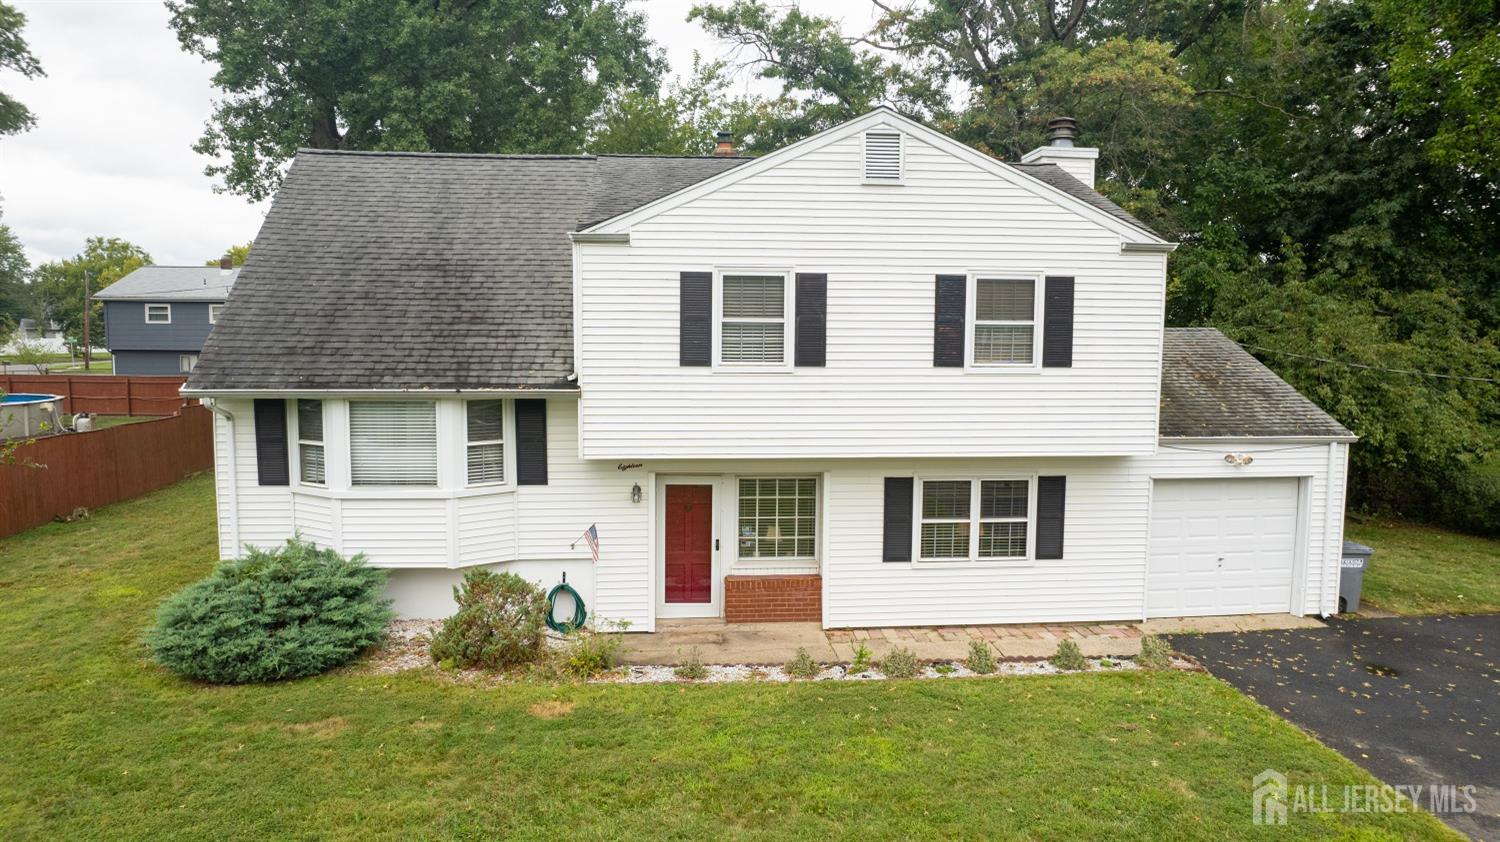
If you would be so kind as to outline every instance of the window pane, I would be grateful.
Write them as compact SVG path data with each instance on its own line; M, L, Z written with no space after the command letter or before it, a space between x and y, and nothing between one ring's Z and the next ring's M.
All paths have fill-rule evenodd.
M970 525L967 521L957 523L923 523L921 529L920 554L922 558L968 558L969 554L968 538Z
M981 485L981 518L1017 518L1026 517L1028 505L1028 483L1022 479L1015 481L984 481Z
M312 444L300 444L299 448L300 452L300 477L302 482L320 485L326 483L325 474L324 446Z
M922 515L924 519L939 518L968 518L970 514L970 483L966 481L936 481L923 483L923 492Z
M323 424L323 409L321 400L298 399L297 404L298 436L302 441L323 441L324 437Z
M738 484L739 496L739 553L741 558L788 558L813 556L816 525L816 482L812 480L779 479L741 479Z
M503 444L468 445L467 474L469 484L499 483L504 481L503 464Z
M470 401L466 403L467 415L467 436L469 442L488 441L500 441L503 437L503 400L486 400L484 401Z
M975 326L975 342L974 359L976 363L1014 363L1027 364L1032 363L1033 325L982 325Z
M1033 321L1035 316L1034 301L1035 282L1030 280L1009 280L979 279L976 288L976 318L980 321Z
M355 401L350 403L352 483L357 486L412 485L435 485L437 472L435 406L432 402L404 401Z
M766 362L781 363L784 358L784 325L780 323L738 323L726 321L722 325L722 360L729 362Z
M1021 521L1011 522L982 523L980 529L979 556L983 558L1017 558L1026 556L1027 530L1027 523Z
M738 318L784 318L784 296L785 280L780 276L725 276L723 280L723 315L725 319Z

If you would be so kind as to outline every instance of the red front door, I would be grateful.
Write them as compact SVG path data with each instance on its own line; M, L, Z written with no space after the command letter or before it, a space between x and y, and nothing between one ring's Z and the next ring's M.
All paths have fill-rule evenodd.
M708 603L712 601L712 528L713 486L667 484L665 490L665 601L669 603Z

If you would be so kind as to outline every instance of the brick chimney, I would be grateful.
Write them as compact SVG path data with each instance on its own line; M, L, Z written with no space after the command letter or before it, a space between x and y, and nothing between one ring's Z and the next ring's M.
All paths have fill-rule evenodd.
M228 271L233 269L233 262L231 256L225 255L219 260L219 268L223 271Z
M1074 146L1078 131L1077 121L1070 117L1056 117L1047 122L1047 144L1025 154L1022 158L1023 163L1048 163L1056 165L1089 187L1095 187L1095 162L1100 154L1098 148Z
M728 131L718 131L716 137L716 145L713 151L714 157L735 157L737 154L734 143L734 138L732 133Z

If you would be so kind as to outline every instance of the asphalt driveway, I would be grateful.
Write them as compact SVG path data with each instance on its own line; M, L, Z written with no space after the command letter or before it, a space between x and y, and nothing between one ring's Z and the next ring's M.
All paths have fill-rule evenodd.
M1312 629L1173 636L1176 650L1195 656L1209 671L1312 734L1390 785L1474 785L1475 812L1440 815L1451 826L1476 838L1500 840L1500 615L1331 621L1324 628ZM1328 781L1335 791L1345 782Z

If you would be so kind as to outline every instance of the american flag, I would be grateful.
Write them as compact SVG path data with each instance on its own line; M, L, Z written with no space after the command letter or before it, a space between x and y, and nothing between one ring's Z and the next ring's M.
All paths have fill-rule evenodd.
M599 541L596 524L593 524L583 532L580 538L588 543L591 551L592 559L596 565L599 561ZM570 546L576 546L577 540Z

